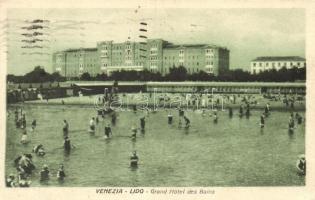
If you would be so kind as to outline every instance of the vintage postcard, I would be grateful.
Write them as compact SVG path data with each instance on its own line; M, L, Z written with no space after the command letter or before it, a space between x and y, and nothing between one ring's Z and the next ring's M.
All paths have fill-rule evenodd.
M313 131L314 121L313 91L314 63L314 1L229 1L224 3L217 1L117 1L71 1L67 2L41 1L0 1L1 15L1 120L1 193L2 199L188 199L315 199Z

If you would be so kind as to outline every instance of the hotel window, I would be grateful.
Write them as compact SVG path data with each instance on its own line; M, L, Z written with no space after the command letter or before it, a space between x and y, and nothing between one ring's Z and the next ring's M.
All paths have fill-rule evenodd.
M253 63L254 68L256 65L256 63Z
M269 63L266 63L266 66L269 66Z
M260 68L262 65L262 63L259 63Z
M273 61L272 65L273 69L275 67L275 63Z
M297 66L300 66L300 63L298 61Z
M182 50L181 49L179 54L184 54L184 51Z

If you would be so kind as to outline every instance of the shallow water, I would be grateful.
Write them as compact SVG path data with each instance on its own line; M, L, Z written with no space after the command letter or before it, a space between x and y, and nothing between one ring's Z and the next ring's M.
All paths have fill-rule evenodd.
M146 127L145 134L139 134L135 143L127 136L131 135L130 127L134 124L140 126L139 118L145 114L141 112L120 112L115 126L112 126L113 138L109 140L103 140L105 124L110 122L110 118L100 119L95 135L90 135L88 131L89 119L97 114L93 108L77 106L24 105L28 126L28 132L31 142L25 146L19 143L22 130L16 128L14 122L14 106L7 109L12 113L7 120L6 169L6 174L16 172L12 160L22 153L30 153L33 146L40 143L44 145L47 154L43 157L34 156L33 161L37 168L31 178L33 186L191 186L272 186L305 185L305 178L297 174L295 166L298 155L304 153L305 135L304 123L296 128L293 134L289 134L287 128L289 112L282 112L274 111L266 120L265 128L261 130L259 126L261 111L252 111L252 115L249 119L236 116L238 110L234 110L234 117L230 119L227 112L218 111L219 119L217 124L213 124L213 118L209 116L203 117L200 112L186 111L186 115L190 118L191 124L190 129L178 128L178 110L171 110L174 120L172 125L167 125L167 115L169 111L159 111L146 117ZM70 126L70 139L76 148L71 151L70 155L65 155L62 148L63 141L62 122L66 118ZM46 184L40 183L38 174L43 164L48 164L52 177ZM134 170L129 168L129 158L133 150L137 150L140 159L138 169ZM64 164L67 177L63 183L59 183L56 179L56 172L60 163ZM29 131L32 119L37 119L37 126L34 132Z

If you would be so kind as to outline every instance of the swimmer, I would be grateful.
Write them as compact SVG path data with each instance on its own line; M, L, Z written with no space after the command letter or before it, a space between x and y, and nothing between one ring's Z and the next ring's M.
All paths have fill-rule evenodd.
M99 119L97 115L95 119L96 125L98 125L99 121Z
M130 158L130 167L138 167L138 161L139 159L136 153L136 152L135 150Z
M240 105L239 114L240 117L244 116L243 115L243 105Z
M300 154L298 161L297 159L296 167L298 171L299 174L304 175L306 174L306 163L305 156L303 153L301 156Z
M173 120L173 116L170 112L168 115L168 124L172 124Z
M264 112L260 117L260 127L263 128L264 128L265 124L265 117Z
M269 107L269 103L267 103L264 110L265 116L268 117L269 115L270 108Z
M63 181L66 176L65 171L64 173L64 168L63 164L61 164L57 172L57 178L59 181Z
M133 125L131 128L132 133L131 137L132 139L136 139L137 132L137 128Z
M24 129L22 134L21 141L19 141L23 144L27 144L29 142L28 139L27 133L26 129Z
M95 131L95 119L93 116L92 119L91 119L89 124L90 128L89 131L90 133L94 133Z
M49 179L49 173L50 173L47 165L45 164L40 172L40 181L50 180Z
M112 131L110 125L111 124L107 124L107 126L105 126L104 131L105 135L104 138L107 139L112 137Z
M35 119L32 121L31 128L31 130L34 131L36 127L37 123Z
M31 183L31 181L28 181L26 176L21 176L23 175L19 174L19 178L18 183L19 187L29 187Z
M297 113L296 112L296 116L295 116L297 120L298 124L301 124L303 120L302 116Z
M26 118L24 113L21 120L21 128L24 129L26 128Z
M44 156L45 155L45 151L43 145L41 144L34 146L33 151L36 155L40 156Z
M295 128L295 124L294 120L292 116L290 116L288 126L289 130L293 130Z
M75 147L76 146L72 145L70 140L68 136L67 135L64 139L64 145L63 143L64 149L66 152L70 152L71 149Z
M218 121L218 119L217 112L214 112L214 123L217 123Z
M69 125L67 121L65 119L63 122L63 133L64 137L67 137L68 135L69 129Z
M16 187L15 178L16 177L12 174L10 174L6 180L6 187Z
M190 120L185 116L184 115L185 124L185 128L189 128L190 124Z
M141 117L143 118L140 118L140 122L141 130L144 130L145 128L145 117Z

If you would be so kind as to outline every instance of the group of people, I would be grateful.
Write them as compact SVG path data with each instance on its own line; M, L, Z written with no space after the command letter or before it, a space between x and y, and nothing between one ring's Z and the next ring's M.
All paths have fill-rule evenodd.
M18 174L18 179L15 178L14 174L9 175L6 182L8 187L17 187L15 186L26 187L32 183L28 179L28 178L36 168L32 160L32 154L24 154L15 159L15 164ZM99 123L99 113L104 119L106 114L111 117L111 124L107 122L104 128L104 139L111 139L113 136L111 125L115 125L117 118L117 113L114 111L102 112L97 113L96 117L92 117L89 122L89 127L88 132L94 134ZM26 116L22 109L15 109L15 121L16 127L22 130L21 143L26 145L29 141L27 135L27 128ZM63 146L65 152L70 153L71 149L76 147L71 143L69 135L69 124L67 120L63 120L62 132L64 141ZM178 107L178 126L179 128L183 127L188 129L192 123L182 107ZM134 142L137 137L138 131L139 129L144 134L146 126L146 116L139 117L139 128L133 124L131 128L131 133L130 137ZM242 103L239 108L238 116L241 117L246 116L248 119L251 115L250 111L252 102L250 102L250 98L243 98ZM297 113L295 115L292 113L289 120L289 130L293 130L295 126L295 119L299 125L304 121L301 115ZM266 119L270 114L270 104L267 103L260 117L260 127L264 128ZM41 181L49 180L51 173L46 163L42 168L39 174ZM38 144L33 147L32 153L37 156L42 157L46 155L44 145ZM137 167L138 165L139 158L136 151L134 149L130 158L130 167ZM56 174L57 180L63 180L66 176L63 164L61 164ZM299 159L297 166L298 170L301 174L305 174L305 157ZM216 110L210 114L214 123L218 123L219 118ZM170 126L174 122L174 118L171 112L168 112L167 117L167 122ZM38 122L34 119L31 124L30 131L34 132ZM229 118L233 118L233 107L227 106ZM207 116L205 107L202 110L202 116ZM137 107L134 106L132 111L137 112ZM234 95L231 101L235 102L236 96Z
M14 165L17 171L17 176L13 173L9 174L6 179L6 187L29 187L31 183L29 179L36 167L33 161L33 157L32 153L39 157L45 157L46 153L44 146L45 145L39 144L33 147L31 153L25 153L17 157L14 161ZM28 144L31 141L28 139L27 130L26 115L23 111L23 109L16 108L14 113L15 115L15 120L16 128L21 129L22 133L20 142L24 145ZM50 176L50 171L47 165L45 163L39 173L40 181L45 181L49 180ZM59 181L63 181L66 176L64 170L63 164L62 163L57 171L56 177ZM37 124L36 120L34 119L31 124L30 131L34 132ZM68 134L67 127L64 130L64 135ZM66 125L67 123L65 120L64 122ZM66 142L66 136L65 139ZM65 147L66 150L66 144Z

